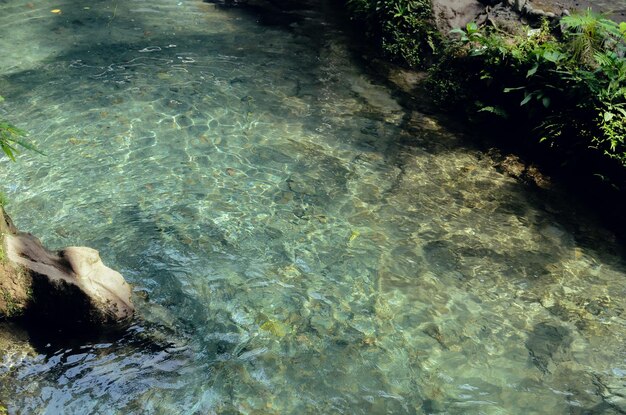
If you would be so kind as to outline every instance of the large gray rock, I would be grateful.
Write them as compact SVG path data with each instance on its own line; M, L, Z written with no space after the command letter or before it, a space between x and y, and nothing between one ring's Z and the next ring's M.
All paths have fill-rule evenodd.
M449 31L455 28L464 28L468 22L477 20L478 16L484 13L486 5L477 0L432 0L433 13L436 27L442 34L447 35Z
M97 250L85 247L69 247L57 252L47 250L34 235L17 230L8 216L0 209L0 229L2 248L0 271L0 315L13 316L25 314L61 325L70 325L83 323L96 324L108 324L122 322L129 319L135 310L131 300L131 289L121 274L103 265Z
M505 32L519 35L528 28L524 25L536 27L540 26L542 19L558 19L562 16L576 10L581 11L591 8L596 12L601 13L618 22L626 21L626 0L609 0L602 2L598 2L590 0L456 0L432 0L433 13L437 29L446 36L452 28L464 28L467 23L473 21L479 24L488 23Z

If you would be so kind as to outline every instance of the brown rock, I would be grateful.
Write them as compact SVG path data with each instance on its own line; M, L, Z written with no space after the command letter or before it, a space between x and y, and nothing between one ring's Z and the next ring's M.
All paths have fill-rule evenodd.
M105 266L102 262L96 250L84 247L69 247L57 252L48 251L35 236L17 230L8 216L0 209L0 229L3 257L0 272L0 315L11 316L27 314L64 325L70 325L78 323L107 324L121 322L130 318L134 312L130 287L119 273Z
M526 169L526 165L522 162L518 156L512 155L507 155L504 159L499 165L507 174L515 178L521 178L524 173Z

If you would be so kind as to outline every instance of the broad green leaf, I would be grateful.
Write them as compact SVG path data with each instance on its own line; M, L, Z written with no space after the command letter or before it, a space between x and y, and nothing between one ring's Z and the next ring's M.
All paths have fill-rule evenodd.
M548 61L554 63L558 62L562 57L563 55L560 53L556 51L545 51L543 54L543 58Z
M528 103L531 99L533 95L531 94L527 94L523 100L521 101L520 106L523 106Z

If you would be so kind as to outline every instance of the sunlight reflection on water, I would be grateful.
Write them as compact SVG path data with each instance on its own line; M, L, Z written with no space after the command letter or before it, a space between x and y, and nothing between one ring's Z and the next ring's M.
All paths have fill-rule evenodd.
M0 88L7 99L0 109L27 131L46 157L25 153L15 165L2 160L2 182L11 202L8 208L21 228L42 236L47 246L86 245L99 249L106 263L122 272L134 286L140 316L129 332L115 338L36 341L30 355L11 354L1 373L0 399L15 412L32 413L359 413L539 414L618 413L624 383L624 263L608 234L579 218L567 218L568 203L533 193L495 170L491 161L427 117L397 104L393 92L372 79L353 61L341 31L312 9L288 27L265 26L241 9L223 10L195 0L176 4L155 0L147 11L142 2L96 1L87 9L69 0L56 5L63 13L53 16L47 2L0 2L0 48L10 59L0 62Z

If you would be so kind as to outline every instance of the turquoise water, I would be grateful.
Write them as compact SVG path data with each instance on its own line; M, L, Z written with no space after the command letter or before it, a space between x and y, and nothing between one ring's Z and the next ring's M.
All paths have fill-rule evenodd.
M497 171L489 157L471 148L435 119L400 104L400 92L371 77L348 47L347 37L331 18L336 12L323 1L268 15L253 7L224 8L198 1L32 1L0 0L0 92L6 99L0 113L30 132L32 141L48 155L22 154L16 164L1 160L0 181L11 202L8 208L19 228L38 234L50 248L84 244L98 249L106 264L121 271L133 287L139 315L124 335L51 339L4 325L1 332L0 399L12 414L332 414L616 414L626 412L625 287L626 262L611 233L597 226L563 194L532 191Z

